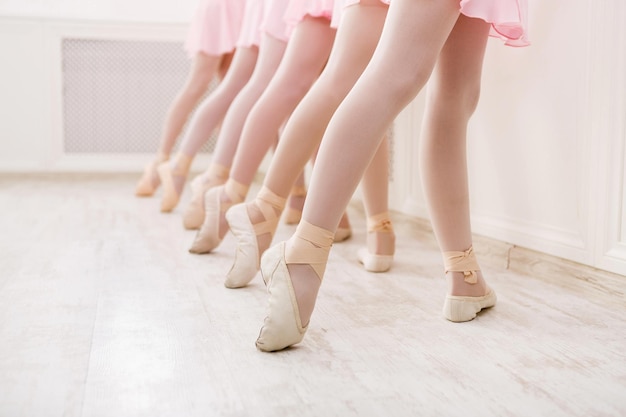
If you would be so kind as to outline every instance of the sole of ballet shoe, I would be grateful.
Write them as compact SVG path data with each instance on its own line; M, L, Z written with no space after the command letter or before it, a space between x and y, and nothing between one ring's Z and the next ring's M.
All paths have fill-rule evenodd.
M192 244L189 250L190 253L199 254L209 253L218 246L222 240L219 236L220 206L219 200L221 187L217 187L211 189L205 193L204 197L205 215L205 219Z
M237 245L235 257L233 265L227 275L224 285L228 288L234 289L243 287L249 284L254 278L259 270L259 254L256 233L255 235L254 227L250 221L245 204L237 204L230 208L225 215L231 231L237 240Z
M266 284L269 297L268 306L268 314L264 320L264 324L256 341L256 348L267 353L281 350L298 343L303 339L308 327L302 327L295 295L288 269L284 258L285 242L281 243L267 250L261 261L261 268L263 279Z
M486 295L477 297L467 296L459 296L447 295L444 305L443 314L446 319L453 322L464 322L473 320L481 310L492 307L496 304L497 298L495 293L491 288Z
M357 253L357 257L359 262L363 264L365 271L379 273L388 271L391 267L393 263L394 255L382 255L372 254L365 248L361 248Z
M352 236L352 232L351 228L337 228L336 232L335 233L333 241L336 243L342 242L348 239Z
M163 189L163 193L161 201L161 212L169 213L176 207L179 201L180 197L175 188L171 169L168 162L160 164L157 168L157 170Z

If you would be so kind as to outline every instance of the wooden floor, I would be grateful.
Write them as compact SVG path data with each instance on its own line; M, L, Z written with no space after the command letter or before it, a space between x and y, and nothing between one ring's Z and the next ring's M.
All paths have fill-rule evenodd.
M234 251L234 240L230 235L213 255L191 255L187 251L195 232L182 230L180 209L171 214L158 213L159 198L139 199L132 195L135 176L4 176L0 182L0 417L35 416L342 416L626 416L626 278L606 275L606 281L573 266L549 267L536 275L503 268L504 263L490 262L482 267L499 297L499 304L470 323L452 324L441 317L444 288L441 259L427 226L396 215L398 238L397 260L389 274L366 274L355 261L355 251L365 241L364 220L357 206L350 207L354 238L334 247L310 330L300 346L275 354L260 353L253 346L264 316L266 293L260 276L246 289L230 290L222 285ZM539 256L520 262L539 272L548 261ZM287 238L295 228L281 225L278 238Z

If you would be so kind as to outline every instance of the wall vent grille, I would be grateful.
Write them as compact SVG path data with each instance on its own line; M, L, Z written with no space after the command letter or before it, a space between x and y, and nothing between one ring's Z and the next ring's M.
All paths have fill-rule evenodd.
M151 153L156 152L165 116L172 101L185 82L191 64L179 42L155 41L131 41L78 39L66 38L62 43L63 77L64 152L69 154L76 153L99 154L112 153L116 154ZM215 142L215 132L202 149L203 153L212 151ZM207 94L216 86L212 84Z

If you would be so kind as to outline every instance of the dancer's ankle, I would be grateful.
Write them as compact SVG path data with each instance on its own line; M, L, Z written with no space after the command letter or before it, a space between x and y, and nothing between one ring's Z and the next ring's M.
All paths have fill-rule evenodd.
M193 157L183 153L179 152L170 162L171 170L173 176L186 177L190 169L192 161L193 161Z
M285 258L292 282L302 322L305 327L308 323L314 307L317 294L323 278L330 250L334 237L334 232L313 225L301 220L294 235L287 241L285 249Z
M252 224L255 226L255 231L259 253L261 255L269 248L279 220L286 203L286 199L274 193L267 187L263 186L254 201L247 205L248 215Z
M160 151L159 151L156 156L154 161L157 165L158 164L168 161L170 159L170 155L171 154Z
M476 259L471 245L470 248L464 251L453 251L443 252L446 276L446 281L448 290L448 294L458 296L471 296L476 297L486 295L488 288Z
M212 163L207 170L200 174L200 180L203 185L206 189L216 186L220 185L225 184L229 177L230 172L230 168L216 163Z
M395 235L392 223L388 212L383 212L378 214L368 217L367 222L367 231L368 229L367 240L368 252L375 255L393 255L395 252Z

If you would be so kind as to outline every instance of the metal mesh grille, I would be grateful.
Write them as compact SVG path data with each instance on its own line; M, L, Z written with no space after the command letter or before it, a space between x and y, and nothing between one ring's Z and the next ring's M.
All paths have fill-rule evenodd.
M64 39L62 46L63 70L64 149L66 153L156 153L164 120L170 104L185 82L190 68L190 62L179 42ZM212 151L215 142L215 132L202 149L203 153ZM212 84L207 93L216 86Z

